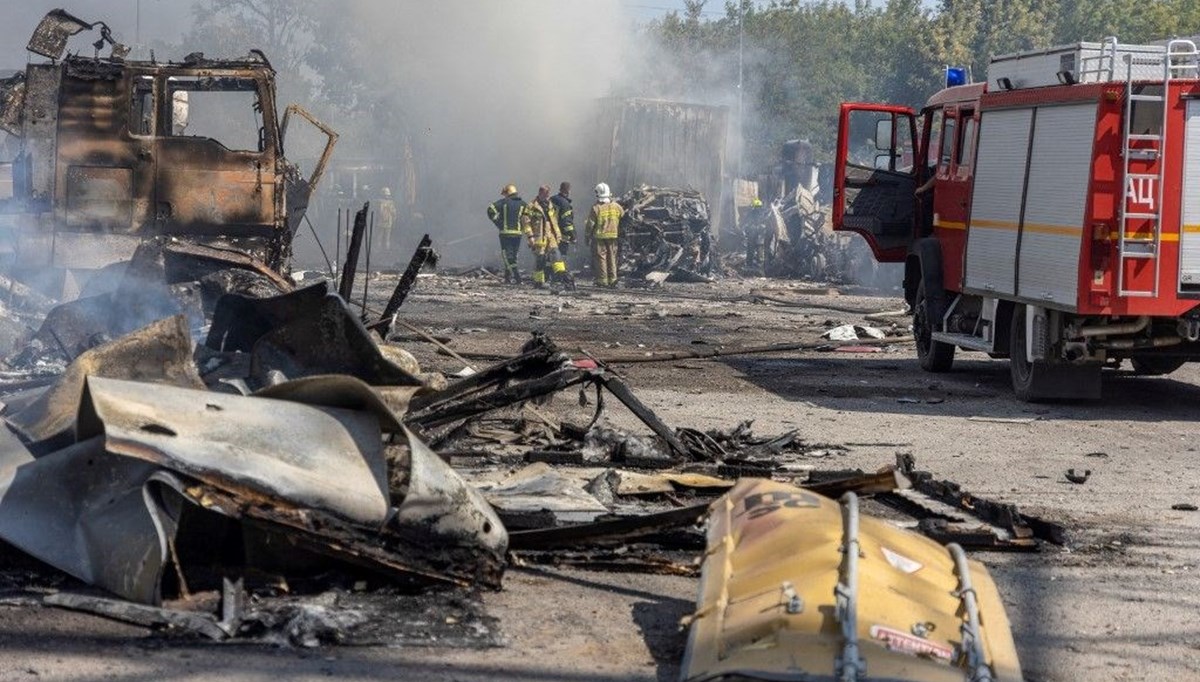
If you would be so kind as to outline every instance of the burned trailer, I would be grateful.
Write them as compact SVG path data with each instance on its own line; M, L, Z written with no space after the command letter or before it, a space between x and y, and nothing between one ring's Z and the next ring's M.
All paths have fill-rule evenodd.
M144 238L159 237L241 252L285 273L293 236L338 136L298 106L289 106L280 121L275 92L275 70L259 50L239 59L209 59L196 52L178 62L126 61L127 48L115 42L103 22L88 23L57 9L44 18L26 49L48 61L32 62L22 72L0 83L0 125L16 152L0 166L0 177L12 176L11 186L0 184L0 225L7 225L14 274L20 277L51 272L55 276L41 285L56 296L70 296L69 273L86 272L129 259ZM288 119L294 114L304 117L327 136L324 152L308 178L284 158L283 148ZM94 56L65 55L69 37L85 30L99 30Z

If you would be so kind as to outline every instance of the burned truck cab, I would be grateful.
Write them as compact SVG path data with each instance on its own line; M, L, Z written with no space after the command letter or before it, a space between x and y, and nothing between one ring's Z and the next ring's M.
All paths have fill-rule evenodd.
M292 236L337 136L294 105L287 113L300 112L329 136L324 156L309 179L283 158L283 123L276 110L275 71L260 51L237 60L214 60L195 53L178 62L127 61L116 43L110 57L61 56L61 47L38 42L49 20L60 32L96 27L59 12L44 19L28 49L50 61L29 64L24 72L0 83L0 129L17 140L18 154L0 166L0 177L12 175L11 192L0 185L0 225L7 225L11 237L5 245L15 271L89 271L128 259L144 238L159 237L202 247L236 251L280 272L286 272Z

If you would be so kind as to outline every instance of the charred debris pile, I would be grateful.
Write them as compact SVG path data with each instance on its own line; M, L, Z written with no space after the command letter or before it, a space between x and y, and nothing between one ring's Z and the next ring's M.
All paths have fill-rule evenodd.
M745 422L730 430L702 430L665 424L606 363L566 353L544 336L533 336L519 354L461 377L422 372L410 355L387 339L392 320L433 249L423 241L382 319L364 321L326 281L300 288L248 256L153 239L144 243L109 290L51 308L31 343L10 359L3 378L3 443L0 447L0 541L67 575L53 591L29 582L7 588L8 595L216 639L255 637L300 644L422 641L395 613L458 613L438 641L477 645L495 644L494 625L479 606L478 589L500 589L506 567L530 563L696 575L704 552L703 518L739 479L777 479L834 498L853 491L889 513L914 519L930 537L975 547L1032 550L1042 541L1064 543L1063 530L918 471L909 458L873 473L815 467L838 456L839 447L806 442L798 431L762 438ZM646 426L638 434L606 426L599 418L618 402ZM575 422L546 405L556 395L566 395L582 417Z

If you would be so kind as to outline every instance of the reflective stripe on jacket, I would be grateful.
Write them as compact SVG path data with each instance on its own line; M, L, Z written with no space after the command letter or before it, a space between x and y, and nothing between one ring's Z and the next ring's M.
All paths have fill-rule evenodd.
M624 209L617 202L595 203L589 213L585 228L587 236L597 239L614 239L618 238L619 223L624 213Z
M571 199L559 193L551 197L551 201L558 212L558 224L562 232L565 234L574 232L575 227L574 224L573 209Z
M488 206L488 217L498 229L501 235L512 236L522 235L522 215L527 205L518 195L514 194L500 199Z
M557 217L557 211L552 203L548 202L544 205L536 200L534 202L527 204L522 214L521 222L526 236L532 241L532 245L535 250L540 252L545 250L557 248L561 238Z

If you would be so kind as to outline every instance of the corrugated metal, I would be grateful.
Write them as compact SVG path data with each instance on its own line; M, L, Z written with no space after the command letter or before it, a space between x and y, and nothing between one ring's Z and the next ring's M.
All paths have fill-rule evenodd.
M1185 148L1182 213L1180 241L1180 286L1189 285L1190 290L1200 285L1200 101L1188 100L1186 109Z
M597 175L619 195L643 184L665 187L689 187L702 191L709 203L714 232L717 228L723 197L723 174L729 115L728 107L651 100L610 98L602 101L599 128L606 139L601 143L608 146L607 154L601 154Z
M1031 109L987 111L982 112L972 208L966 250L965 283L967 288L1006 294L1015 294L1015 274L1014 267L1023 187L1027 158L1029 133L1033 115Z
M1079 260L1094 138L1097 107L1091 103L1064 106L1040 107L1037 113L1018 263L1018 292L1020 296L1054 303L1074 308L1077 304Z

